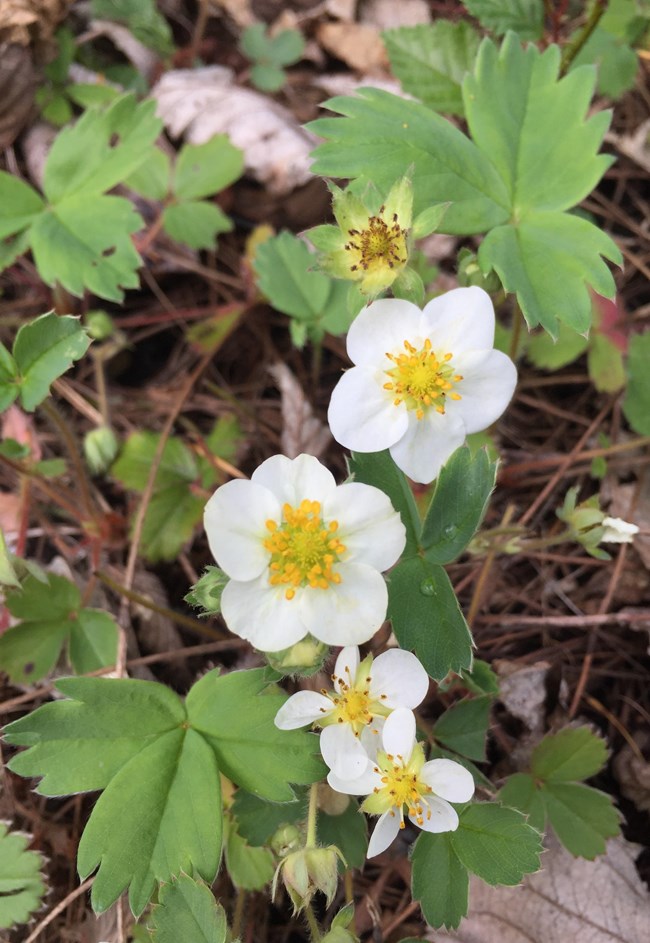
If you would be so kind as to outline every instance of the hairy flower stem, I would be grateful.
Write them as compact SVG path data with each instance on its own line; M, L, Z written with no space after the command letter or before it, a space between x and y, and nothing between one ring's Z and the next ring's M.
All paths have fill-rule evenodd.
M322 935L314 914L311 904L308 904L304 911L311 938L311 943L319 943L322 939Z

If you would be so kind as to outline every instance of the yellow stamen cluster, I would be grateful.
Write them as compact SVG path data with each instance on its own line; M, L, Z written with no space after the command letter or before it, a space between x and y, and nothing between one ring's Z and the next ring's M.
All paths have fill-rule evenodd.
M452 391L454 384L462 380L462 376L454 373L454 369L450 362L453 356L450 352L440 356L432 350L431 341L427 339L422 348L418 350L408 341L404 341L405 353L393 354L387 352L386 356L396 365L384 373L391 379L383 385L384 389L396 395L393 401L396 406L404 402L408 409L414 409L418 420L423 419L426 408L433 407L440 414L445 414L445 401L448 395L452 400L461 400L460 394Z
M369 217L367 227L361 230L353 228L348 230L350 239L344 248L350 254L352 262L350 266L351 272L366 271L386 265L390 270L407 262L406 230L399 225L398 217L395 212L388 223L383 217L386 208L382 205L378 215Z
M333 569L346 549L336 533L339 526L337 520L325 524L322 519L320 502L305 499L296 509L286 502L283 507L283 518L280 524L272 519L265 522L270 535L263 540L264 546L271 554L269 580L271 586L286 586L285 596L289 601L295 597L297 588L305 586L321 589L326 589L341 582L341 575Z
M427 801L422 797L432 793L432 789L418 777L423 761L423 754L419 745L415 749L410 762L406 764L402 755L379 753L377 759L376 773L383 773L381 780L382 786L374 788L372 796L365 800L362 807L366 811L376 813L390 811L391 816L400 815L400 828L405 828L404 809L421 827L425 818L430 821L431 813Z
M370 691L371 676L368 674L373 658L369 656L361 664L353 680L350 669L347 665L344 670L346 678L331 676L332 681L338 684L338 690L332 691L322 689L321 693L328 697L336 707L330 713L323 707L320 712L328 714L322 725L326 726L335 723L348 723L357 738L365 726L371 723L375 716L387 716L391 711L382 704L387 698L387 694L378 694Z

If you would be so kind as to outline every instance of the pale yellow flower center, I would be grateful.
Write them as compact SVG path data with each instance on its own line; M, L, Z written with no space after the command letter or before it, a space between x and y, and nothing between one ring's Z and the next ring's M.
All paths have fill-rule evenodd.
M365 272L384 266L392 269L403 265L407 261L406 230L399 225L397 213L393 214L392 219L387 222L383 217L385 209L382 205L378 215L369 217L367 227L363 229L348 229L350 240L345 246L351 259L350 271L355 272L361 270Z
M295 597L297 588L305 586L321 589L326 589L341 582L341 576L334 568L346 548L337 535L339 525L337 521L323 522L320 502L305 499L296 509L286 502L283 507L282 523L272 520L265 521L269 534L262 542L271 555L269 567L269 581L272 586L286 586L285 596L289 601Z
M370 691L370 684L372 679L369 673L372 665L372 656L368 656L359 667L353 680L349 666L344 667L344 677L332 676L332 681L337 683L339 690L331 691L322 688L321 693L330 699L334 705L334 710L328 711L323 707L320 711L328 716L322 720L321 726L328 726L335 723L350 725L357 738L365 726L371 723L375 716L387 716L391 710L384 705L388 695Z
M384 371L390 380L384 384L384 389L396 395L393 401L396 406L404 403L408 409L415 410L417 419L421 420L424 416L425 410L431 407L441 414L445 414L445 402L447 397L457 401L461 399L460 393L453 391L454 384L462 380L462 376L455 373L451 361L453 357L452 353L439 354L433 351L431 342L428 338L418 351L409 341L404 340L405 353L393 354L387 352L386 356L394 363L394 367Z
M405 828L404 809L415 819L418 825L431 818L431 812L423 797L432 793L431 787L421 780L419 775L424 759L420 745L417 745L409 763L405 763L402 756L378 752L376 771L383 773L381 778L382 786L374 788L373 794L366 799L362 805L363 810L376 814L390 811L391 815L400 814L400 828Z

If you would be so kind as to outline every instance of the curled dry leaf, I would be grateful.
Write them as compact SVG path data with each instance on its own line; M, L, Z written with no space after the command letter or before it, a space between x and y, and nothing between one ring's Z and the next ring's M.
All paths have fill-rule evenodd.
M63 20L73 0L3 0L0 4L0 42L16 43L25 46L32 45L39 46L49 44L59 23Z
M281 399L283 426L281 436L282 453L293 459L304 452L319 458L331 441L331 434L328 428L316 417L296 377L286 365L278 363L269 367L269 371L272 375L281 393Z
M384 45L377 27L368 24L336 22L327 22L320 25L317 31L317 39L327 51L359 72L384 72L388 67L388 58Z
M170 134L175 137L183 136L192 144L204 143L218 133L226 133L234 145L243 151L247 171L275 194L286 194L311 179L309 155L316 139L300 127L290 112L266 96L235 85L233 71L220 65L200 69L170 71L163 76L153 89L152 95L158 103L158 112Z
M554 845L543 855L543 871L526 877L519 887L491 887L473 877L470 887L470 913L457 932L431 931L426 939L440 943L451 940L461 943L556 943L567 940L583 943L646 943L650 924L650 898L634 864L639 848L620 838L608 842L606 855L592 861L574 858L559 845Z

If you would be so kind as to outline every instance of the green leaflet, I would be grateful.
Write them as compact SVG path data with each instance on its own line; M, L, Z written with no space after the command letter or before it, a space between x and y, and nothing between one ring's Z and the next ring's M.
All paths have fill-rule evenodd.
M633 335L630 340L627 368L628 374L628 384L625 398L623 402L623 411L628 422L633 430L639 434L645 436L650 435L650 372L647 367L650 360L650 332Z
M41 874L43 863L41 855L34 851L28 850L29 836L20 832L9 832L6 823L0 821L0 929L10 929L16 924L26 923L33 912L37 910L46 891L46 887Z
M521 40L537 40L542 36L544 23L544 0L464 0L464 5L469 12L478 19L482 26L492 31L497 35L502 35L510 30L517 33Z
M422 833L415 844L412 855L412 893L414 900L419 901L427 923L434 927L457 928L468 909L469 879L468 871L458 858L451 844L450 833L435 834Z
M433 727L434 736L446 747L471 759L485 761L485 743L489 721L491 698L487 695L478 697L459 701L442 714Z
M150 920L153 943L179 943L183 941L194 943L226 943L227 933L226 917L222 907L216 903L209 887L201 881L195 880L186 873L175 878L171 883L161 886L158 903L153 909Z
M227 816L225 820L226 831L224 847L225 860L229 877L236 887L245 890L260 890L272 881L275 870L274 858L270 849L265 847L252 846L239 834L236 821Z

